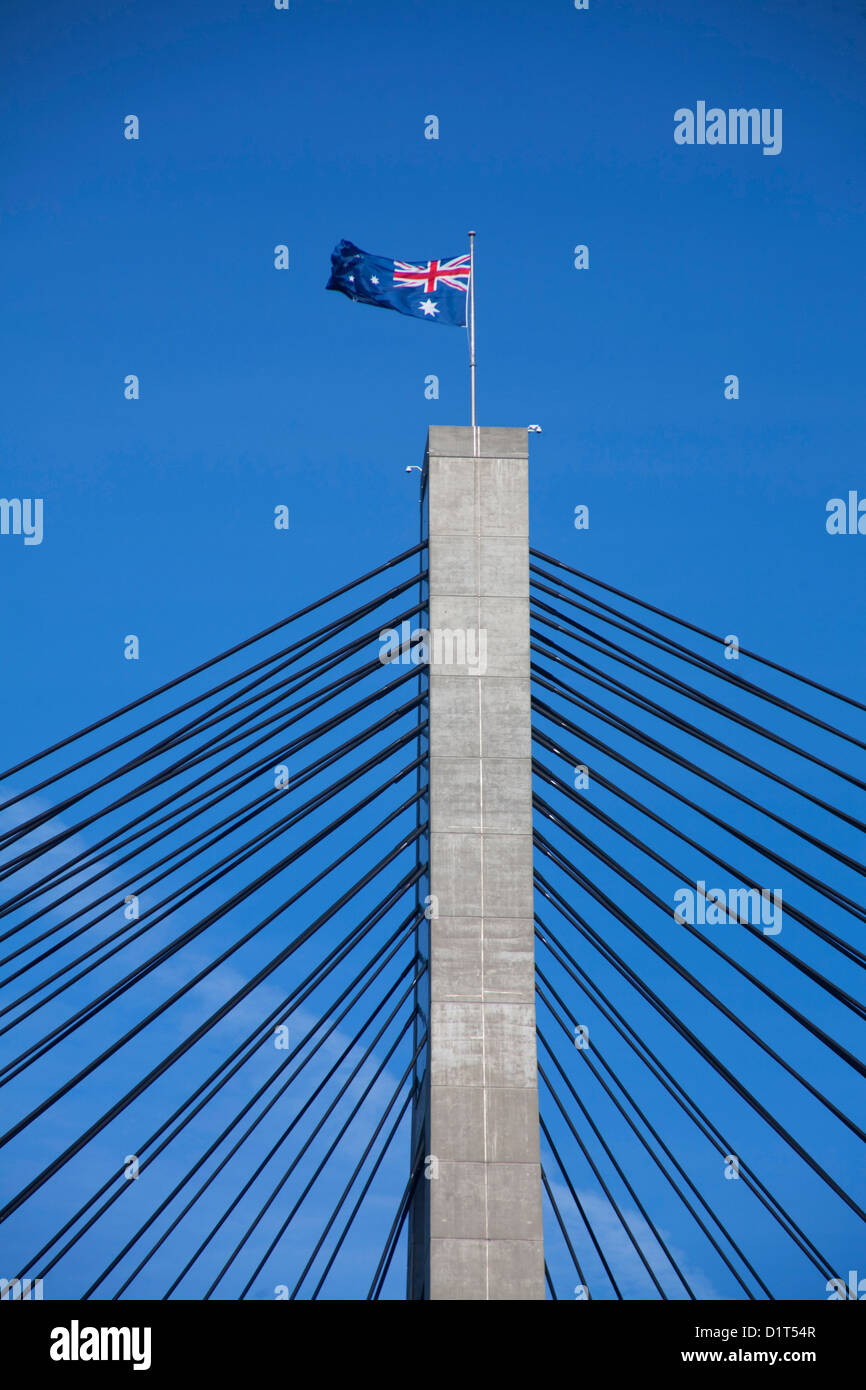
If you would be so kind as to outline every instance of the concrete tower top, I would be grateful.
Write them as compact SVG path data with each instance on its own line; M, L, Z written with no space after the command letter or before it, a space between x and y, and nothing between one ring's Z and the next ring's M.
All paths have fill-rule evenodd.
M528 457L528 436L526 427L479 427L479 456L497 458ZM446 457L473 457L473 431L471 426L443 426L435 425L428 428L427 455Z

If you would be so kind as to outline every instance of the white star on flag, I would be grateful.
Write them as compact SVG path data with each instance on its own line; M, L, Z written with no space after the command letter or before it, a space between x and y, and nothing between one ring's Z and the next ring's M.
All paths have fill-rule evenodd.
M421 303L417 306L421 309L426 316L435 316L439 311L435 302L429 298Z
M379 277L375 275L371 277L371 283L376 284L380 284Z

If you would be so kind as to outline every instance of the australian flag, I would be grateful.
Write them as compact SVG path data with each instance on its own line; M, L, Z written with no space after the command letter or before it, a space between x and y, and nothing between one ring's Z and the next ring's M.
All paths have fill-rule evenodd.
M448 259L407 262L366 253L349 241L341 240L331 255L332 270L326 289L338 291L357 301L395 310L403 314L457 326L465 326L470 272L470 254Z

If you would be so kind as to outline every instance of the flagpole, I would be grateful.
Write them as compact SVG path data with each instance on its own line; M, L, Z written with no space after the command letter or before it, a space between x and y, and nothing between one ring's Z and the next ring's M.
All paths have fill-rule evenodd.
M474 249L475 231L469 231L470 247L470 384L471 410L471 424L473 432L473 456L478 457L478 435L476 415L476 368L475 345L475 290L474 267Z

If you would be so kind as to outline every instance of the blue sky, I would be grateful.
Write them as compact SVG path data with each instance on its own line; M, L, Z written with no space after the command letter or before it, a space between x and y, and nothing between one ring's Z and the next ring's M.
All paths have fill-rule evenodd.
M427 425L468 422L466 334L362 307L324 292L332 246L343 236L373 252L407 258L460 254L476 228L480 423L543 426L532 442L532 528L537 547L845 691L862 691L864 537L827 535L826 502L866 486L863 458L863 69L866 11L860 3L601 3L579 12L565 0L477 5L297 0L283 13L264 2L49 4L0 19L3 138L0 495L44 498L43 544L2 535L3 766L100 716L415 542L418 474ZM756 147L675 145L674 110L697 103L783 109L783 151L768 158ZM823 1296L771 1250L771 1267L794 1296ZM835 1210L825 1213L835 1259L847 1261L852 1232ZM141 660L122 659L127 633L140 636ZM126 374L140 377L140 400L123 399ZM574 245L589 246L589 270L573 269ZM127 114L140 117L140 140L122 138ZM290 507L290 530L273 529L276 505ZM573 529L578 503L590 506L589 531ZM274 269L275 245L289 246L290 270ZM739 376L740 399L723 398L727 374ZM439 116L439 140L423 138L427 115ZM428 374L440 378L440 399L424 399ZM839 1141L838 1164L855 1173L853 1154Z

